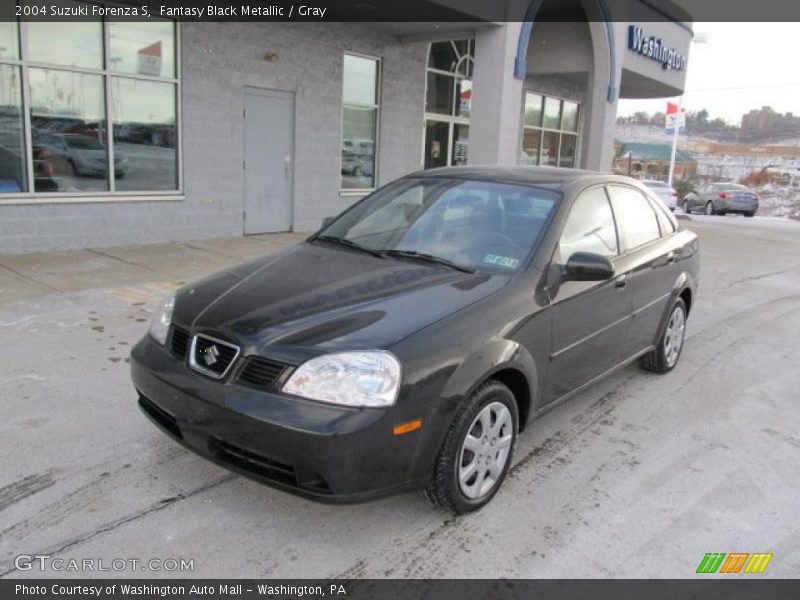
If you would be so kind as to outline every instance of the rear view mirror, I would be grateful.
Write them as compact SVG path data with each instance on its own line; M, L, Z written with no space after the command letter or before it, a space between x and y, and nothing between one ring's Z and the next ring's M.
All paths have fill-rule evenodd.
M322 223L322 228L324 229L334 221L335 217L330 216L328 217L323 218Z
M568 279L578 281L602 281L611 278L614 274L614 268L609 259L602 255L588 252L576 252L570 256L565 266L566 275Z

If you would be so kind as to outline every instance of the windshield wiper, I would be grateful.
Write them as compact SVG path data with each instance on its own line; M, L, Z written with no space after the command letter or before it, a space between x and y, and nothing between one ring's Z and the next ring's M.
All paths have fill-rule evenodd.
M444 258L429 254L411 250L405 250L392 249L383 251L383 254L394 257L409 258L443 265L459 271L472 274L476 273L476 270L453 262Z
M319 240L336 244L364 252L379 258L384 258L384 255L379 251L368 248L349 239L345 238L327 235L319 235L317 236L313 236L308 240L311 242Z

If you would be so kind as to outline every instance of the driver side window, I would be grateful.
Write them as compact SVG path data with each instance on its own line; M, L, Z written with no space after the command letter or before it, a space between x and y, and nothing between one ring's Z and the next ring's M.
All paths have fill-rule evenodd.
M602 186L598 186L582 193L574 202L559 242L561 264L566 263L570 256L577 252L590 252L611 258L618 255L618 244L617 233L613 213L606 192Z

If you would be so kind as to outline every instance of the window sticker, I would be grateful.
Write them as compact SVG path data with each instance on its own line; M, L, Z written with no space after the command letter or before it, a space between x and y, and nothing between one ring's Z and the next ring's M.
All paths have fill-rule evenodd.
M483 262L485 263L503 267L511 269L517 268L520 262L519 260L514 258L490 254L488 254L484 257Z

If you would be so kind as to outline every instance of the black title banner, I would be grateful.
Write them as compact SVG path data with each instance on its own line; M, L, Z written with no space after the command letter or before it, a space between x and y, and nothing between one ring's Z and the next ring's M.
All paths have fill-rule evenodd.
M211 580L207 579L153 580L108 580L74 579L52 580L0 580L0 599L15 599L84 600L91 598L105 600L150 599L222 598L252 600L266 598L278 600L299 598L356 600L409 599L462 600L471 599L504 600L554 599L561 600L671 600L681 599L730 600L748 599L795 600L800 596L800 580L720 579L687 580L352 580L342 581L320 580Z
M312 0L305 2L290 0L231 0L225 1L157 0L152 2L139 0L16 0L3 2L0 8L0 20L87 20L104 18L143 20L161 18L204 21L361 22L479 23L521 21L635 21L646 22L665 21L678 22L725 21L800 21L800 3L782 0L699 0L678 3L659 0L337 0Z

